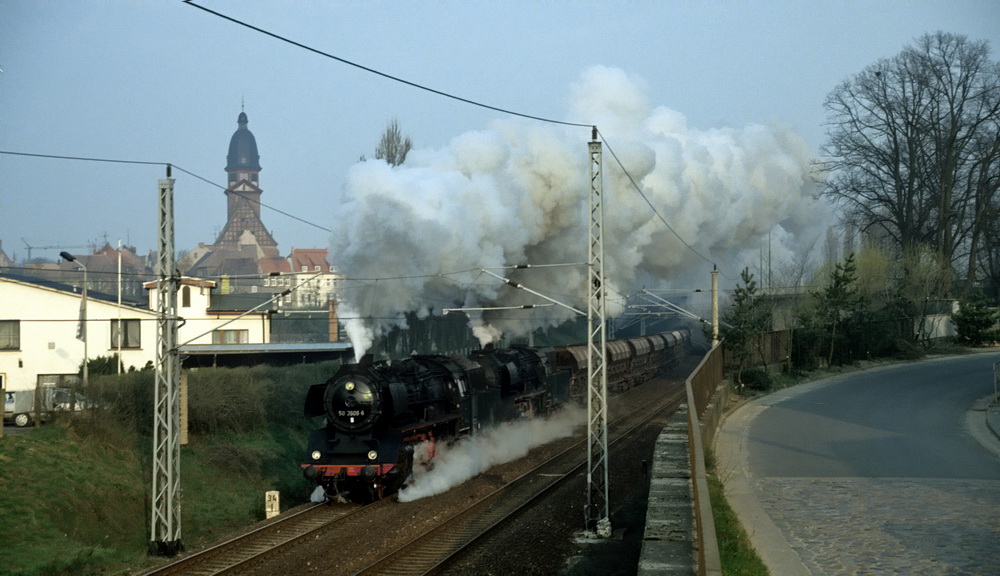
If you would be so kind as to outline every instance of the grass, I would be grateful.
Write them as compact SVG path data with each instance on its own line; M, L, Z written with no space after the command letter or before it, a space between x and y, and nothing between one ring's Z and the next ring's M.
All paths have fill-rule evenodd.
M706 456L707 477L722 567L723 576L769 576L769 572L751 544L749 537L725 497L723 483L716 474L714 459L709 451Z
M162 561L146 556L149 539L151 440L122 430L79 433L78 425L63 422L0 438L0 542L0 574L31 576L131 574ZM295 431L264 431L251 434L197 438L181 449L182 541L188 550L208 544L264 517L264 491L282 488L282 500L286 507L300 502L309 494L298 470L297 457L304 449L304 435Z
M100 400L100 407L70 420L63 420L0 438L0 573L23 576L114 575L135 573L163 560L146 557L150 537L152 446L151 432L154 379L152 371L141 371L120 377L92 375L88 397ZM190 443L180 449L181 540L186 549L199 549L264 517L264 493L279 489L284 509L308 499L308 485L300 473L299 460L305 449L307 430L316 424L302 417L302 400L309 385L327 379L339 363L326 362L285 367L256 366L249 368L191 370L189 390Z
M76 442L65 427L47 425L23 434L5 436L0 447L0 541L6 543L0 550L0 565L9 574L87 574L91 566L119 566L145 546L143 532L136 529L132 519L142 518L143 496L140 466L129 450L108 446L100 449Z

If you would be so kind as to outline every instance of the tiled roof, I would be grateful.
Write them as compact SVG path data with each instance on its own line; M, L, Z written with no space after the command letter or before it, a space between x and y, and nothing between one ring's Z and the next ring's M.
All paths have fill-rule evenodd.
M290 256L292 271L302 271L303 266L307 267L307 271L315 271L318 265L320 271L329 272L330 268L326 258L328 253L327 249L293 249Z
M284 273L288 273L292 271L289 263L287 259L279 257L274 257L270 258L263 258L257 261L261 273L265 274Z
M76 286L47 280L0 271L0 279L6 279L15 282L36 286L40 288L69 293L75 295L81 295L80 291ZM88 300L98 300L116 304L119 296L88 289L87 296ZM123 300L123 305L149 310L147 309L146 302L142 302Z

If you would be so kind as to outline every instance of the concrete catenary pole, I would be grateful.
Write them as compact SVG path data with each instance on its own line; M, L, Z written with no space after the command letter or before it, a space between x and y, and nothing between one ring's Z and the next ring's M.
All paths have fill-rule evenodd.
M177 296L179 280L175 271L174 250L173 187L175 181L171 177L171 167L167 164L167 178L158 180L159 196L159 236L157 300L157 344L153 456L151 532L149 551L151 555L172 556L182 550L180 500L179 380L180 366L177 350Z
M596 531L597 537L608 538L612 532L609 514L608 485L607 404L606 336L604 274L602 145L597 139L597 128L594 127L589 145L590 163L590 223L589 246L588 353L588 480L588 501L585 513L587 530Z
M713 265L713 269L711 275L712 305L712 346L715 347L718 343L719 331L718 288L718 273L717 266Z

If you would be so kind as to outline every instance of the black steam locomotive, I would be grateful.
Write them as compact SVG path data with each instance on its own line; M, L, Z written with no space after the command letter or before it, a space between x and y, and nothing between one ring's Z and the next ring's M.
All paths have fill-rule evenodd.
M323 487L331 497L346 494L353 500L378 499L403 487L413 468L416 447L424 442L448 441L523 417L546 416L573 397L581 397L587 374L586 347L483 349L465 356L415 355L397 362L371 362L370 357L357 364L343 365L328 381L310 387L305 402L305 416L325 416L325 425L309 434L306 461L301 465L307 478ZM620 388L635 384L675 362L685 350L690 334L685 330L651 336L608 342L608 388Z

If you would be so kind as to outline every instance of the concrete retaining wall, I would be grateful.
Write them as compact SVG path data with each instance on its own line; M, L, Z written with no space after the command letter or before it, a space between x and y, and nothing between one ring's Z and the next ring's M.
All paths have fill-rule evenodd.
M658 437L654 451L645 531L638 569L639 576L690 576L695 574L694 512L692 502L691 469L688 444L688 414L686 405L681 405Z
M688 401L677 410L658 438L654 453L644 539L637 572L641 576L675 576L680 575L721 576L721 568L705 474L703 447L711 445L721 420L729 389L724 379L719 350L714 348L687 381ZM688 405L697 402L703 402L700 420L688 412ZM703 530L698 531L698 518L705 518ZM689 436L690 429L696 431L695 443ZM691 384L697 379L697 394ZM696 500L696 493L700 495L700 502Z

